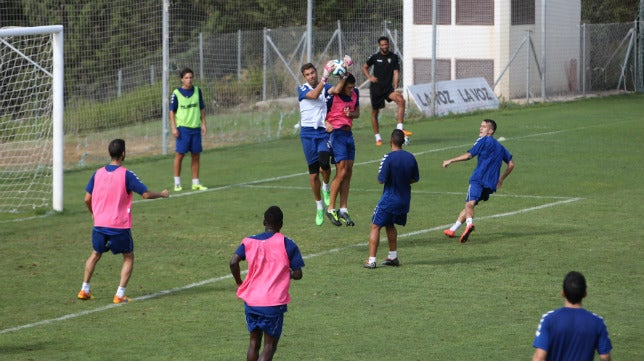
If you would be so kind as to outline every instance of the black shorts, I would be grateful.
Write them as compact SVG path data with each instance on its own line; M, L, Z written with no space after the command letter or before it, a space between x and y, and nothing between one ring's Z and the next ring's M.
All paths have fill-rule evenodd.
M389 102L393 101L388 96L395 91L392 85L386 89L376 88L374 87L370 88L370 96L372 109L381 109L385 107L385 101Z

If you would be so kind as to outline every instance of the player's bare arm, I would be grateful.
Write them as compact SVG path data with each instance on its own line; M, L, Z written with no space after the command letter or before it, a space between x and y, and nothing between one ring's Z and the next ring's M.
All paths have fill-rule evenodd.
M363 73L368 80L372 83L376 83L378 82L378 78L374 76L369 73L369 65L365 63L362 68L363 72Z
M179 135L179 133L177 129L176 122L175 112L174 111L170 111L169 113L169 117L171 126L171 130L174 137L177 138Z
M241 259L237 254L233 254L229 263L231 273L236 282L237 286L241 285L243 282L241 278L240 267L239 262L240 264Z
M159 192L155 192L147 191L142 194L142 197L145 199L151 199L164 198L168 198L169 196L169 191L166 189L162 190L164 191Z
M290 274L290 278L294 280L299 280L302 278L303 274L301 269L297 269L299 270L291 270Z
M89 212L93 214L92 205L92 197L91 193L87 193L87 191L84 200L85 203L89 211Z
M503 174L501 175L497 184L497 188L501 188L503 182L512 171L514 168L514 164L513 160L510 160L508 163L506 168Z
M328 90L328 93L333 95L341 93L346 81L346 78L342 77L344 78L340 78L340 79L336 85L332 87Z
M466 161L471 159L473 157L472 156L468 151L460 156L448 160L444 160L442 165L445 169L446 168L451 164L457 162Z
M201 127L202 135L206 135L207 131L206 118L206 114L205 109L201 109L200 118L201 116Z
M359 118L360 114L360 108L357 106L352 110L348 107L347 106L344 110L345 115L350 118L353 119Z
M398 88L399 84L399 70L396 70L396 68L393 72L393 85L392 83L395 92Z

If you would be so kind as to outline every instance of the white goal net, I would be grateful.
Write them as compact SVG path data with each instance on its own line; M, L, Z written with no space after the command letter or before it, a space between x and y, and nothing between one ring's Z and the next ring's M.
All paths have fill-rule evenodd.
M63 129L62 125L63 111L63 49L62 25L24 28L0 28L0 212L5 213L42 212L50 210L62 211L62 161Z

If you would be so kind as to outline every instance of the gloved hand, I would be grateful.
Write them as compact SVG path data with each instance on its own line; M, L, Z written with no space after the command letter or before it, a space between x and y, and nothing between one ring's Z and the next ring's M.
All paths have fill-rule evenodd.
M349 55L345 55L342 61L342 65L345 69L349 67L353 64L353 60L352 59Z
M322 79L323 82L327 82L326 81L336 68L337 66L336 62L333 60L329 60L326 64L324 68Z
M321 77L322 82L326 83L327 80L330 75L330 72L328 71L326 67L325 67L323 71L322 79Z

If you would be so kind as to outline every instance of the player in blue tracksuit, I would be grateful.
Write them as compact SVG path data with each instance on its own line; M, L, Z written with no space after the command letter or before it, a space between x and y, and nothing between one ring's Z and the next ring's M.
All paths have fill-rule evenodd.
M497 126L495 121L490 119L486 119L481 122L479 130L479 137L470 150L459 156L448 160L444 160L442 165L446 168L451 164L455 162L466 161L474 157L478 157L477 165L472 174L469 181L470 185L467 194L465 207L461 212L453 226L451 228L444 230L444 234L451 238L455 236L455 232L465 221L466 227L460 238L460 243L465 243L475 228L473 221L474 213L474 207L481 201L487 201L490 195L502 186L503 182L512 171L514 167L514 163L510 152L492 137L496 130ZM504 173L500 176L501 166L504 161L507 165Z
M419 169L415 157L410 153L402 149L405 139L404 131L397 129L392 132L390 143L392 151L384 156L381 162L378 174L379 183L384 184L383 193L379 202L374 210L369 240L369 259L364 263L364 268L376 268L376 257L380 234L380 230L385 227L389 245L389 251L388 256L381 265L388 266L399 266L399 261L397 255L397 231L395 225L405 226L410 208L411 192L411 184L419 181Z

